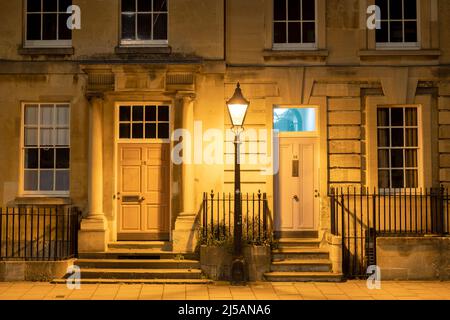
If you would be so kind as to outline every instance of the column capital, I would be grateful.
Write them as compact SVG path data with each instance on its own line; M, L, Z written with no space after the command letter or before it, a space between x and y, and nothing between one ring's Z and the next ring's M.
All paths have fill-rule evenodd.
M106 95L102 92L87 92L85 95L88 101L91 103L95 100L104 100L105 96Z
M196 99L196 95L195 92L185 91L178 91L175 95L175 99L179 100L183 100L183 102L187 102L188 103L193 101Z

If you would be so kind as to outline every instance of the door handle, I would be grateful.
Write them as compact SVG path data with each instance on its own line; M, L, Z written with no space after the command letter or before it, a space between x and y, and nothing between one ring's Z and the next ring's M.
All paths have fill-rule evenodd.
M294 200L297 202L299 202L299 198L296 194L295 196L294 194L293 199Z
M145 201L145 197L141 196L139 199L139 202L141 202Z

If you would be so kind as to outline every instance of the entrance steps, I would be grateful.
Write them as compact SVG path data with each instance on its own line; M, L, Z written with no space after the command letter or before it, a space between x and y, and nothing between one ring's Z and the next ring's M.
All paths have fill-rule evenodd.
M313 238L283 238L279 240L279 245L277 249L272 250L272 258L271 271L265 274L265 279L272 282L338 282L342 280L342 274L336 274L332 272L332 264L329 258L329 253L327 249L320 246L320 240Z
M86 284L102 283L153 284L203 284L213 282L203 278L202 272L200 268L200 262L196 260L194 254L189 254L167 251L169 244L165 242L154 242L125 242L109 243L107 252L99 253L80 253L79 258L74 264L80 268L80 282ZM65 283L70 275L68 274L62 279L53 280L54 283Z

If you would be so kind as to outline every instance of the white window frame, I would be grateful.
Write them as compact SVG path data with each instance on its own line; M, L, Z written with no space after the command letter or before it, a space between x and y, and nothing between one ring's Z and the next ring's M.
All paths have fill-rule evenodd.
M27 40L28 15L27 0L24 0L24 40L24 47L27 48L68 48L72 47L72 39L68 40L57 40L59 39L51 40ZM64 10L65 11L58 10L57 15L59 20L59 13L68 13ZM43 5L41 0L41 10L40 14L43 15ZM59 36L59 25L57 22L57 36ZM43 28L43 23L41 20L41 34L42 36ZM59 0L58 2L58 8L59 10Z
M376 49L385 50L416 50L420 49L421 43L421 15L420 17L421 11L420 9L421 5L421 0L416 0L416 19L415 19L417 26L417 42L376 42L376 29L375 32L375 41ZM401 21L402 23L415 20L411 19L404 19L404 9L401 16L403 16L401 20L395 19L391 19L388 12L388 19L380 21ZM403 40L405 36L403 27ZM403 6L406 0L402 0ZM387 33L390 34L390 28ZM388 0L391 1L393 0ZM388 7L389 9L389 4Z
M286 132L279 132L276 134L280 137L319 137L321 129L320 126L320 107L316 105L274 105L272 109L271 120L271 126L274 131L274 109L315 109L315 122L316 131L308 131Z
M403 129L408 128L412 128L417 129L418 137L418 146L409 148L410 147L379 147L378 138L378 129L383 128L401 128L398 126L378 126L378 119L374 119L374 125L376 141L375 150L376 156L375 161L377 181L374 181L376 185L382 192L389 193L400 191L403 192L408 192L408 190L419 190L423 185L423 172L424 168L423 163L423 129L422 110L420 105L408 105L378 105L375 110L375 114L378 114L378 109L382 108L386 109L403 108L401 109L411 108L415 108L417 112L417 126L405 126L405 119L403 119ZM381 149L402 149L400 150L412 149L417 150L417 167L411 168L406 167L405 155L403 159L403 171L410 169L417 170L417 187L408 187L396 188L392 187L392 177L391 170L392 170L391 161L389 158L390 168L385 170L390 170L390 188L381 188L379 184L379 171L386 168L379 169L378 152ZM392 144L392 135L390 135L390 144ZM406 176L404 176L404 182L406 186Z
M71 104L68 102L22 102L21 109L21 123L20 146L20 179L19 194L22 196L54 197L66 197L70 196L70 190L71 186L70 179L70 175L72 170L71 165L71 160L69 160L69 168L59 169L62 171L69 171L69 190L63 191L50 191L42 190L35 191L25 190L25 148L25 107L28 105L39 105L39 109L41 105L53 105L55 109L57 105L67 105L69 109L68 120L68 126L60 126L63 128L69 128L68 147L71 152ZM38 113L38 124L35 126L38 130L38 134L37 138L38 144L37 148L39 149L40 142L40 138L39 134L40 130L40 113ZM59 128L55 121L53 123L53 129ZM57 170L55 161L55 168L51 169L55 174ZM53 112L53 117L55 117L57 113ZM37 168L38 172L39 171L44 169ZM56 182L53 187L55 190ZM56 150L58 148L52 147ZM39 178L38 180L38 187L39 185Z
M144 13L151 14L152 20L152 25L151 36L152 40L137 40L122 39L122 17L124 13L134 13L137 17L138 11L137 4L137 0L136 0L136 8L134 12L122 11L122 7L121 0L119 5L120 11L120 33L119 31L120 39L120 46L140 46L157 47L161 47L168 46L169 30L169 21L170 17L169 12L169 0L167 0L167 12L159 12L162 13L167 13L167 40L153 40L153 34L154 30L153 25L153 16L155 12L158 13L158 11L142 12L139 13ZM135 38L138 32L137 27L138 22L135 18Z
M272 0L272 49L275 50L316 50L318 47L317 42L318 44L318 5L317 0L314 0L315 14L314 21L310 20L288 20L288 16L286 16L286 20L275 20L274 13L273 8L274 10L274 4L273 6L275 0ZM275 30L274 28L275 22L286 22L286 29L288 28L288 22L290 21L299 22L303 24L305 22L315 22L315 43L275 43ZM286 13L288 13L288 1L286 1ZM286 36L288 36L287 29L286 31ZM303 32L300 36L303 37Z

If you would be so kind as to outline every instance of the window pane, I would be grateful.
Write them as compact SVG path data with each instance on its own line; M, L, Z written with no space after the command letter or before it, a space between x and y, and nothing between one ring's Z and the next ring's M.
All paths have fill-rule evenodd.
M134 14L122 14L122 39L133 40L135 39L135 19L136 15Z
M286 20L286 0L274 0L274 20Z
M146 106L145 111L145 120L148 121L156 121L156 106Z
M121 106L119 110L119 117L120 121L131 121L131 107L125 106Z
M288 0L288 19L291 20L301 20L301 8L300 4L301 0Z
M56 143L54 143L58 146L67 146L70 144L69 129L57 129L56 132Z
M37 191L38 189L38 171L36 170L31 170L33 171L27 170L25 170L24 175L24 189L27 191Z
M286 43L287 38L286 31L286 23L282 22L275 22L274 25L274 43Z
M138 9L136 9L140 12L151 12L152 10L152 0L138 0Z
M409 188L417 188L418 186L418 171L416 170L406 170L406 187Z
M134 106L132 110L132 116L133 114L132 120L135 121L143 121L143 106Z
M52 170L41 170L40 173L40 184L39 189L42 191L53 191L54 177L54 171Z
M389 3L390 20L391 19L402 19L403 13L402 2L404 1L400 0L390 0Z
M46 129L41 128L40 131L40 145L43 146L52 146L54 145L54 141L53 136L54 130L50 128L51 129L45 128Z
M418 147L418 129L406 129L406 146L409 147Z
M27 0L27 12L41 12L41 0Z
M315 43L315 23L311 22L306 22L302 24L303 39L303 43Z
M133 123L132 128L132 138L135 139L142 139L144 136L143 129L144 131L143 124L137 124Z
M382 126L385 127L389 126L389 109L387 108L379 108L377 114L377 122L378 126Z
M402 129L392 129L391 132L392 147L404 147L404 130Z
M392 108L391 111L391 125L394 126L398 126L403 127L404 123L403 118L403 108Z
M403 42L403 31L402 22L395 22L391 21L390 24L390 42Z
M408 126L416 126L418 125L417 116L417 109L415 108L406 108L405 111L405 125Z
M395 188L403 188L404 186L404 171L402 170L392 170L392 187Z
M381 147L390 147L390 130L388 129L378 129L378 146Z
M57 40L57 14L44 14L43 17L43 40Z
M57 12L57 8L58 0L43 0L43 11L46 12Z
M299 22L289 22L288 25L288 43L301 43L301 23Z
M25 168L30 169L38 169L39 167L38 158L39 150L37 149L25 149Z
M377 29L376 32L376 42L380 43L389 42L389 26L388 22L381 22L381 29Z
M405 22L405 42L417 42L417 22Z
M70 149L68 148L60 148L56 149L56 168L61 169L66 169L70 168Z
M34 128L25 128L25 146L37 146L38 144L38 130Z
M66 12L68 7L72 5L72 0L59 0L59 12Z
M67 27L67 23L68 19L72 16L69 14L60 14L59 17L58 39L61 40L68 40L72 39L72 30L71 30Z
M303 6L302 10L303 20L315 20L315 0L303 0L302 2Z
M380 170L378 173L378 184L380 188L390 188L390 184L389 182L390 180L389 175L389 171L387 170Z
M158 109L158 121L169 121L169 107L167 106L159 106Z
M416 0L404 0L405 18L406 19L416 19L417 17L417 5Z
M41 40L41 14L27 14L27 40Z
M135 0L123 0L121 1L122 5L122 12L134 12L136 11Z
M405 156L406 162L405 166L409 168L413 168L418 167L418 151L416 150L405 150Z
M388 0L376 0L375 4L380 7L381 13L381 19L388 19Z
M131 137L131 125L129 124L120 124L119 135L120 139L130 139Z
M384 150L378 150L378 167L381 168L390 168L389 163L389 150Z
M154 6L153 10L157 12L167 12L167 0L153 0Z
M52 126L53 124L53 105L42 105L40 109L41 117L40 124L46 126Z
M69 108L68 106L60 105L56 107L56 117L57 125L60 126L68 126L69 124Z
M397 150L399 149L392 149L391 152L391 168L402 168L404 167L403 154L403 149Z
M54 157L55 157L54 150L55 149L49 149L41 148L40 151L40 168L43 169L51 169L55 168Z
M56 171L56 175L55 188L56 191L69 191L70 185L70 172L68 171Z
M167 123L162 123L158 124L158 138L161 139L168 139L169 137L169 131L170 133L169 124Z
M156 124L146 124L145 127L145 138L148 139L155 139L157 138L156 129Z
M141 40L151 40L151 26L152 28L151 14L138 14L138 39Z
M25 125L37 125L38 123L38 106L36 105L28 105L26 106L25 107Z
M155 14L157 15L153 15L154 19L153 23L154 27L154 31L153 38L155 40L167 40L167 14Z

